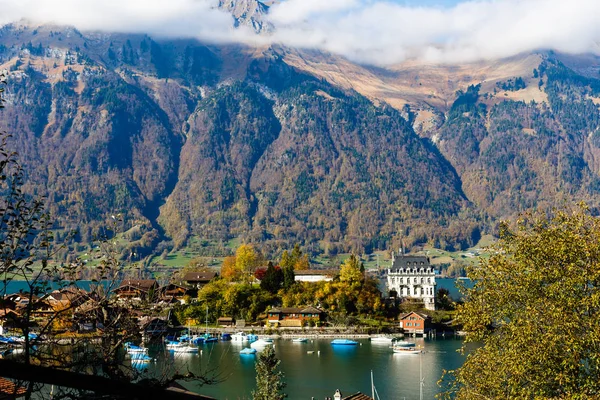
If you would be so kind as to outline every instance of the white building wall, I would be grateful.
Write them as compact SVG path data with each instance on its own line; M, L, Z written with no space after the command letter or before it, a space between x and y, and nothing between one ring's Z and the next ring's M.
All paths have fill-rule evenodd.
M424 304L426 309L435 310L435 289L436 285L435 278L435 271L432 267L422 268L409 268L388 269L387 280L387 284L389 291L393 290L397 292L399 297L405 298L408 297L421 300Z
M306 282L313 282L328 281L332 281L334 277L327 275L296 275L295 277L295 281Z

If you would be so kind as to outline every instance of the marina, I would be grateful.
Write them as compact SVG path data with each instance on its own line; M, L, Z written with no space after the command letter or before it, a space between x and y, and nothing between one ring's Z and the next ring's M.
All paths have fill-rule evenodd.
M275 339L273 343L277 357L281 360L281 369L285 373L286 391L290 400L331 397L337 388L345 394L352 394L358 392L371 393L370 371L373 370L375 385L381 399L419 399L420 362L422 362L423 398L432 399L441 389L436 385L443 371L459 367L465 359L457 352L463 341L457 338L433 339L416 337L409 340L423 353L405 356L394 353L391 346L374 343L367 339L356 339L357 345L331 346L332 339L309 339L301 344L288 339ZM245 346L246 350L233 342L220 342L209 345L201 345L199 354L176 354L157 347L151 348L150 355L156 358L157 362L140 365L151 374L158 374L167 366L181 372L189 370L197 374L213 371L226 380L216 385L200 386L192 382L181 382L189 390L219 399L251 398L251 392L255 387L255 364L258 353L254 353L252 348Z

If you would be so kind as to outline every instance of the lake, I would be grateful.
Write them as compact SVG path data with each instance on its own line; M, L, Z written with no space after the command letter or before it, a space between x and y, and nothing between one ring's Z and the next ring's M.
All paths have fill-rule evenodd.
M419 374L421 364L424 383L423 391L425 399L432 399L440 390L437 384L443 370L453 369L462 365L465 358L456 351L463 345L460 338L434 338L436 339L411 338L418 346L422 346L424 353L419 355L395 354L387 344L373 344L367 339L358 340L359 346L331 346L330 339L316 339L303 344L281 339L275 341L276 354L281 361L280 368L285 373L286 391L289 399L321 400L328 396L332 397L338 387L344 396L360 391L371 395L371 370L373 371L375 387L381 399L419 399ZM201 387L193 382L183 382L184 386L192 391L220 399L251 399L251 392L255 387L255 356L239 355L242 345L231 342L221 342L200 346L202 353L195 355L166 353L158 349L151 350L150 355L157 358L157 362L148 365L149 373L156 374L166 365L173 366L181 372L191 371L197 374L214 369L226 378L224 382L214 385Z

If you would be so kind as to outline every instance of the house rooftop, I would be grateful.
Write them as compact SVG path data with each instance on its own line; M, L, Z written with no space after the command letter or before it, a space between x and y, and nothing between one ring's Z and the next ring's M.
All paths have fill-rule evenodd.
M157 281L153 279L140 280L130 279L124 279L118 289L128 287L133 287L144 291L148 291L152 288L156 286L157 286Z
M295 276L304 275L318 275L333 276L338 275L340 271L335 269L320 270L318 269L310 269L306 270L301 270L295 271Z
M217 276L217 272L207 271L202 271L198 272L189 272L184 275L183 280L183 281L190 282L208 282Z

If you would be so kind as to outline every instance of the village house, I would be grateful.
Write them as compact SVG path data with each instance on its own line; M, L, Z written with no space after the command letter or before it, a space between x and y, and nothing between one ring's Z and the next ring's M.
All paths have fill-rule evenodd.
M307 270L303 270L295 271L295 281L304 282L309 282L332 281L335 276L339 274L339 270L324 270L311 269Z
M170 283L166 285L159 288L160 295L160 301L167 303L176 303L185 304L185 296L193 296L193 290L186 286Z
M409 255L400 254L397 258L392 252L392 264L391 268L387 270L387 286L390 293L401 299L407 299L422 302L425 309L431 310L435 310L435 295L436 283L435 278L436 270L431 266L429 258L425 256Z
M427 334L431 329L431 317L425 314L416 312L412 312L401 315L399 318L400 320L399 326L403 329L405 333L412 334Z
M310 321L319 322L323 321L325 314L324 312L314 307L311 306L303 308L293 307L271 308L267 313L267 319L268 323L276 325L280 327L302 327L306 322Z
M158 295L158 284L156 280L152 279L141 280L125 279L115 291L116 296L121 299L143 300L147 300L151 301L155 300Z
M188 285L198 290L207 284L218 275L216 272L208 271L200 271L198 272L189 272L185 274L182 280Z

